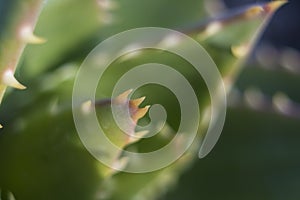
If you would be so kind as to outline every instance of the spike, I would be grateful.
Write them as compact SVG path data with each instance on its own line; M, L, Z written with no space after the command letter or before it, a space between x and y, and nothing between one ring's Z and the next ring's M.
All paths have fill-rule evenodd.
M273 104L278 111L285 114L289 114L290 108L292 104L291 101L288 96L283 93L279 92L275 94L272 99L273 103Z
M300 65L299 67L300 59L300 55L299 51L296 50L291 48L287 48L282 51L280 55L280 61L282 66L289 71L295 73L299 73L300 71Z
M170 34L159 43L159 47L166 48L168 48L173 47L177 45L181 42L182 38L181 39L180 35L176 34Z
M254 6L250 8L245 12L245 17L248 18L256 17L257 16L261 14L264 10L262 6Z
M244 96L246 103L251 107L255 109L260 109L264 106L265 98L264 94L259 90L255 88L250 88L245 91Z
M126 91L120 94L120 95L115 98L115 101L118 103L126 104L124 103L128 102L129 98L129 94L132 93L133 89L130 89Z
M146 106L144 108L140 108L135 112L132 114L132 117L134 121L137 121L145 115L148 111L150 107L150 105Z
M2 83L8 86L13 87L19 89L26 89L26 87L17 81L12 70L10 69L9 69L5 71L2 76Z
M144 136L145 136L150 132L147 130L143 131L140 131L135 133L134 135L138 138L144 138Z
M83 103L82 103L81 107L81 111L85 114L89 114L91 111L92 102L93 101L89 100L87 101Z
M270 2L265 5L264 10L269 13L273 12L283 5L289 1L283 0L277 0L279 1L274 1Z
M198 37L200 38L198 39L204 40L208 37L213 35L217 33L217 32L221 30L222 26L223 26L221 22L217 21L216 21L209 23L209 24L202 33L200 33Z
M141 97L136 99L130 100L130 105L133 107L137 107L144 101L146 97L144 96L145 97Z
M231 48L232 54L237 58L241 58L246 56L249 52L249 46L246 44L241 44L243 45L233 46Z
M131 136L129 139L128 144L131 144L137 142L143 138L145 138L145 136L150 132L146 130L147 131L141 131L134 133L134 136Z
M58 99L59 98L55 98L50 102L49 107L49 111L51 115L55 115L59 112Z
M123 157L117 160L113 163L113 168L119 171L123 170L125 168L129 161L129 157Z
M41 44L46 42L46 39L45 39L41 37L39 37L33 34L33 30L28 26L24 27L23 27L21 31L21 37L24 42L31 44Z
M134 136L131 136L129 139L128 144L131 144L136 142L142 139L142 138L146 138L144 137L150 132L146 130L147 131L141 131L134 133Z
M216 21L217 22L213 22L208 25L205 31L208 35L212 35L216 33L222 28L222 24L221 23Z
M113 10L117 8L118 8L118 4L116 2L109 0L97 0L98 5L103 9L106 10Z

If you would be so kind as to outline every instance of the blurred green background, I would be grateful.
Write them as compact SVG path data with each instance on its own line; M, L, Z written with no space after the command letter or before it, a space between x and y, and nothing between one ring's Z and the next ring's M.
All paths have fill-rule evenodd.
M208 19L226 13L222 18L226 18L244 6L264 1L209 1L189 0L184 2L167 0L160 1L116 0L111 4L103 4L101 8L96 7L93 0L82 1L78 0L48 0L42 12L35 33L48 39L47 43L37 46L29 45L22 56L15 76L29 88L24 91L8 90L0 109L0 118L4 128L0 133L0 188L2 188L2 199L6 199L7 191L11 191L17 199L93 199L95 190L99 192L97 199L136 200L150 199L169 200L196 199L268 199L273 200L300 199L300 88L300 45L298 37L300 28L299 19L299 2L291 1L282 7L275 15L258 42L228 96L228 107L225 127L217 144L211 153L203 159L194 159L182 167L168 169L155 173L151 173L139 176L124 173L116 174L112 180L105 182L102 173L98 173L99 169L104 171L81 145L75 131L70 110L71 104L71 95L74 77L80 63L97 43L114 34L131 28L147 26L157 26L179 30L192 29L197 32ZM226 42L233 44L244 36L234 37L238 31L228 28L227 35L221 32L217 39L208 40L203 43L213 55L223 74L227 73L237 59L232 56ZM0 33L5 33L5 20L13 16L10 12L11 1L0 0ZM147 93L156 90L155 94L148 94L150 100L158 100L166 104L167 109L175 113L179 111L171 107L176 103L165 98L165 92L152 87ZM182 61L153 55L156 60L180 65ZM152 57L142 55L136 63L149 61ZM110 93L111 84L98 96L105 97ZM173 116L168 122L175 127L179 116ZM119 76L121 71L111 71L115 75L106 82L111 82ZM116 66L133 64L125 61L116 64ZM190 71L184 71L191 78L197 80ZM156 142L147 144L154 146L165 140ZM144 186L151 189L143 191ZM223 38L235 38L228 41Z

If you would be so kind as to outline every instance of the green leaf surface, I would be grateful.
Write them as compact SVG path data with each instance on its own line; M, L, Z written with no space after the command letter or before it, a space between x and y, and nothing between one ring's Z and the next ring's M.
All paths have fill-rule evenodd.
M24 57L24 73L28 77L40 74L32 80L27 80L32 87L26 92L17 94L13 93L7 97L4 103L6 110L2 117L7 120L7 126L1 131L0 140L0 187L11 191L19 199L95 199L102 197L102 199L145 199L150 200L156 198L174 183L185 168L189 166L196 157L196 151L200 146L191 148L187 154L170 166L155 172L140 174L133 174L121 172L111 176L106 176L106 168L92 157L81 143L76 133L71 112L71 97L77 65L61 66L57 69L59 63L63 63L71 59L74 51L80 55L76 60L81 60L82 51L77 49L82 44L97 34L101 24L95 18L97 8L94 1L78 2L50 0L39 22L37 32L48 39L48 43L39 47L30 47ZM204 33L211 23L204 22L200 29L196 28L190 34L205 47L219 68L229 89L246 56L236 57L232 54L232 45L239 45L246 42L251 46L255 43L254 33L263 31L263 25L271 14L267 7L261 6L264 10L255 17L246 18L242 17L250 8L243 9L236 15L227 15L223 18L213 20L221 23L222 27L214 35ZM198 0L196 5L184 3L185 7L178 1L152 1L145 4L139 1L135 1L125 6L125 2L119 1L122 11L116 12L119 19L127 19L129 22L118 29L103 30L103 35L113 33L118 30L132 27L153 25L167 27L177 26L177 19L180 24L195 20L204 13L195 6L203 3ZM103 87L98 89L97 98L103 98L108 96L112 93L113 84L122 74L138 64L153 62L163 63L173 67L183 74L190 81L200 100L201 109L209 108L209 96L204 83L200 75L195 75L195 70L183 59L176 57L171 53L152 50L145 50L139 55L131 59L117 59L100 82ZM177 130L180 117L178 103L165 88L154 86L145 86L137 91L133 97L147 96L146 104L162 103L168 112L168 125L173 131ZM152 150L172 140L172 135L168 137L156 137L141 141L128 147L141 152ZM110 138L121 146L125 144L118 135L119 131L111 121L110 109L100 107L98 113L106 120L112 133ZM154 10L144 16L139 12L128 12L134 7L141 10L145 9ZM168 5L172 11L179 13L176 18L167 16L165 9ZM195 144L199 143L205 129L206 124L201 124L201 129ZM181 16L181 12L188 13L185 17ZM243 32L236 27L243 26ZM82 24L79 29L76 24Z

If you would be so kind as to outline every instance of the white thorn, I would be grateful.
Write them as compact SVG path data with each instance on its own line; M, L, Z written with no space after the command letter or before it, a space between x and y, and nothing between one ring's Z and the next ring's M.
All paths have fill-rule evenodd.
M49 110L50 114L54 116L55 115L59 112L58 99L59 98L55 98L50 102L49 106Z
M12 70L10 69L9 69L5 71L4 72L2 76L2 83L5 85L19 89L26 89L26 87L17 81Z
M137 107L141 104L142 104L142 102L146 99L145 95L144 97L142 97L135 99L130 100L130 105Z
M134 121L138 121L140 119L145 116L148 111L150 107L150 105L148 105L142 108L139 108L137 111L132 114L132 118Z
M81 107L81 111L85 114L89 114L91 112L92 104L91 100L89 100L87 101L83 103L82 103Z
M160 47L167 48L173 47L179 44L182 40L183 39L179 36L181 35L175 34L171 34L169 35L160 42L158 46Z
M113 169L115 169L119 171L123 170L125 168L129 161L129 157L123 157L117 160L113 163Z
M147 130L143 131L140 131L135 133L135 136L139 138L143 138L150 132Z
M199 34L199 38L200 40L204 40L220 31L222 28L222 23L218 21L213 21L215 22L212 22L207 26L203 32Z
M127 46L123 49L122 49L120 53L121 53L122 57L120 58L120 62L128 60L134 58L138 56L142 53L142 46L139 44L132 44Z
M264 12L264 8L261 6L254 6L250 8L245 12L245 16L248 18L250 18L258 16L263 12Z
M131 136L129 140L129 144L135 143L136 142L142 139L142 138L146 138L144 137L150 132L146 130L147 131L141 131L134 133L134 136Z
M279 92L275 94L272 99L273 103L273 104L278 111L284 114L289 114L289 113L291 109L290 109L292 105L292 103L288 96L283 93Z
M41 37L39 37L33 34L33 29L28 26L26 26L21 29L20 35L23 41L30 44L41 44L46 42L46 39L45 39Z
M233 46L231 48L232 53L236 58L240 58L244 57L248 54L250 50L249 45L245 44L241 44L243 45Z
M296 50L291 48L286 48L288 49L283 50L281 54L280 59L282 66L286 69L291 72L298 73L300 72L300 55L299 51Z
M255 88L250 88L245 91L244 96L246 103L251 107L255 109L259 109L263 107L264 106L265 98L264 94L259 90Z
M98 5L103 9L106 10L113 10L117 8L118 8L118 4L116 2L109 0L97 0Z

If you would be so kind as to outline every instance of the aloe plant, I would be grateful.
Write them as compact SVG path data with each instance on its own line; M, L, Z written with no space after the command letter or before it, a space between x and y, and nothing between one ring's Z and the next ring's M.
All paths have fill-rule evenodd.
M192 37L206 49L219 68L228 91L230 90L241 69L243 64L271 16L283 2L279 1L253 5L233 11L227 11L222 15L210 19L204 8L204 1L190 0L190 4L175 1L171 6L169 1L133 2L118 1L112 2L103 0L73 1L50 0L46 2L36 0L24 1L15 0L8 5L0 31L0 42L1 46L0 57L0 65L2 81L1 90L3 94L7 85L22 89L26 88L14 79L15 68L20 65L19 74L28 88L25 92L13 91L8 94L3 101L1 118L4 125L0 139L0 178L1 198L8 199L155 199L166 191L171 185L175 184L180 174L197 159L197 153L208 124L205 120L198 122L201 127L192 147L179 159L171 165L154 172L135 174L118 171L109 168L94 158L85 148L79 138L73 121L71 101L74 81L81 62L94 45L111 35L120 31L141 26L159 26L178 29ZM105 127L109 138L123 149L131 149L144 152L158 148L169 142L178 126L179 112L176 101L172 100L169 93L162 88L150 86L137 90L132 100L129 96L130 90L113 99L106 98L113 91L113 82L134 66L149 62L165 63L173 67L185 76L190 82L201 102L200 110L210 109L210 99L203 80L200 76L195 76L188 63L167 53L163 54L148 49L131 58L120 59L113 63L104 80L99 81L104 86L95 96L100 99L95 102L88 101L77 108L82 112L89 112L90 107L95 106L100 123ZM130 104L130 114L135 123L127 125L133 133L141 136L147 132L136 132L135 126L148 110L147 104L162 103L168 112L167 124L158 136L151 139L139 140L123 134L113 121L110 104L116 104L121 107ZM119 169L125 168L131 162L119 152L111 152L98 146L99 152L109 156L112 165L117 165ZM185 13L188 8L188 14L179 18L178 23L171 17L166 17L163 5L168 5L171 12ZM136 10L149 9L149 14L141 17L132 11L133 5ZM47 40L33 36L33 29L37 21L36 32ZM28 42L39 43L47 41L45 44L25 47ZM139 122L147 122L147 117Z

